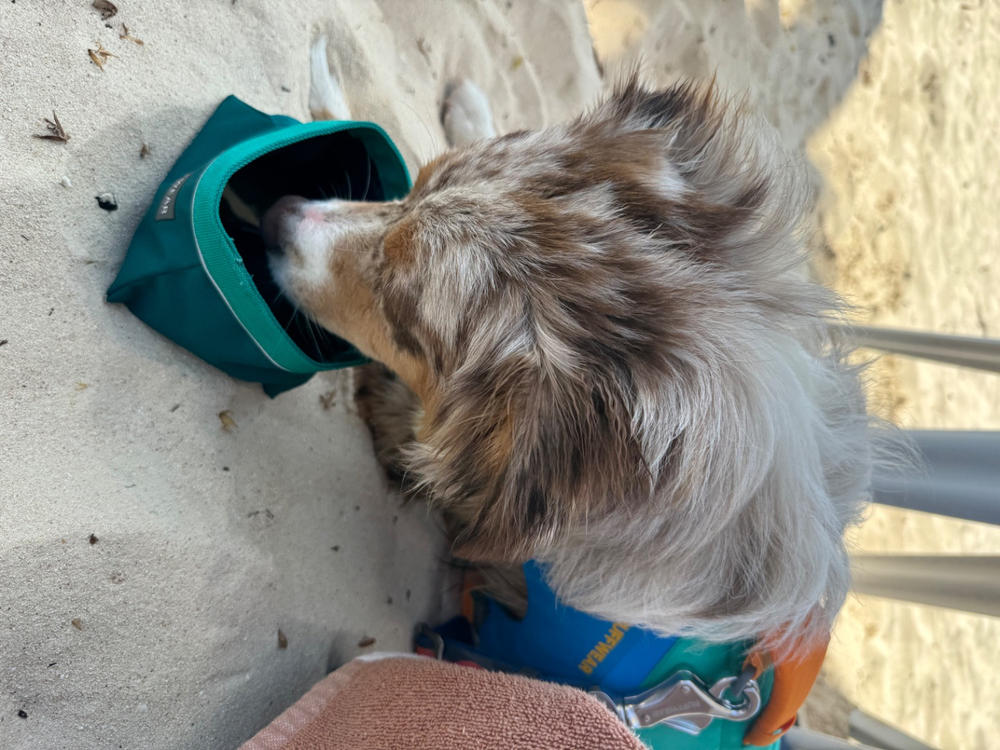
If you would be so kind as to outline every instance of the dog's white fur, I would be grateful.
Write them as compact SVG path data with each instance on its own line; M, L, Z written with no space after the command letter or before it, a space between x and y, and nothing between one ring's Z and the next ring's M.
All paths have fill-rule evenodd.
M329 65L327 52L328 38L322 35L310 47L310 78L309 109L314 120L350 120L352 115L341 87L333 76Z

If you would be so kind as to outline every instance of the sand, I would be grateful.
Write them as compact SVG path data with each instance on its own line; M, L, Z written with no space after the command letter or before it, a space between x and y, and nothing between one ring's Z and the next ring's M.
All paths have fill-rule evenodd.
M997 247L996 90L1000 13L988 3L916 3L816 0L637 0L441 2L346 0L164 2L120 0L109 30L87 0L19 1L0 3L0 339L0 496L0 748L227 748L250 736L371 635L379 649L406 649L413 622L442 613L443 544L438 528L421 507L401 508L373 462L367 433L351 407L349 373L326 374L274 400L219 373L147 329L124 309L102 302L133 230L169 166L217 103L232 92L262 110L306 118L309 43L327 33L330 57L356 115L383 124L412 168L444 146L438 116L446 83L466 75L487 91L500 131L552 123L582 109L602 87L594 52L610 76L641 54L648 78L664 83L683 75L711 76L748 98L775 124L790 149L807 152L820 201L817 272L855 302L859 321L1000 336ZM942 748L991 748L1000 744L1000 719L986 698L998 692L996 619L858 597L844 608L819 694L805 714L815 725L834 726L853 702ZM873 391L883 411L907 427L999 428L1000 379L963 370L886 357L873 370ZM875 509L855 540L864 551L998 552L998 529L890 509ZM33 138L54 108L72 139L66 145ZM86 56L99 41L114 55L101 73ZM114 191L120 209L102 212L93 196ZM119 39L122 21L145 45ZM217 414L228 409L237 427L225 431Z
M504 3L428 4L416 16L408 3L236 0L177 2L117 0L120 11L107 28L89 1L5 2L0 10L0 390L0 748L229 748L248 738L332 668L360 652L359 640L373 636L376 649L408 650L413 624L441 616L443 541L436 524L420 505L402 509L375 466L366 429L352 409L349 374L324 375L272 401L256 387L230 379L149 330L122 307L102 301L135 227L169 166L220 100L231 92L261 110L307 118L309 43L322 32L330 35L330 55L357 116L376 120L395 138L412 168L444 145L438 115L445 84L460 72L476 78L494 102L500 127L538 126L572 112L599 87L582 7L560 3L508 9ZM32 138L54 109L71 139L65 144ZM101 72L86 56L99 42L113 54ZM95 195L114 191L120 208L111 213L99 209ZM122 21L143 45L119 39ZM236 426L227 432L217 415L228 409Z
M870 40L870 52L841 108L811 137L808 152L828 181L821 222L833 256L832 282L858 306L858 318L876 324L968 335L1000 336L999 180L995 166L999 161L1000 102L993 94L1000 69L1000 6L994 3L889 3L885 5L883 20ZM846 605L826 667L829 681L857 704L938 747L955 750L1000 748L1000 704L991 697L1000 693L1000 619L859 596ZM1000 430L1000 379L994 374L888 356L873 367L874 394L885 414L906 428ZM1000 554L1000 528L877 506L853 539L859 550L870 553Z

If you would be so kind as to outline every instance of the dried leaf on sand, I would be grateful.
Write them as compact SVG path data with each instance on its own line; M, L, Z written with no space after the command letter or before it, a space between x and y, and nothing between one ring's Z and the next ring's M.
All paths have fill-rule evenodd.
M115 57L117 56L105 49L99 41L97 50L88 48L87 52L92 62L103 72L104 70L104 64L110 57Z
M117 14L118 10L117 6L108 0L93 0L92 6L100 13L102 20L106 20Z
M321 405L324 410L328 410L336 406L337 402L336 400L337 394L336 389L320 394L319 399Z
M118 37L123 40L131 41L136 44L142 46L144 45L144 41L138 38L131 35L127 26L123 22L122 27L123 31Z
M220 421L222 429L227 432L231 432L236 429L237 425L230 410L223 410L218 413L218 417Z

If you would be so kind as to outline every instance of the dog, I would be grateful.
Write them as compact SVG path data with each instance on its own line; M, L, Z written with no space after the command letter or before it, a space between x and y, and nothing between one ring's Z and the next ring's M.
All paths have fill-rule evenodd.
M525 605L517 567L530 558L546 564L549 583L564 603L605 619L717 642L752 638L783 654L827 637L850 584L844 532L868 499L874 434L859 374L836 330L842 307L834 293L807 279L801 223L809 195L766 126L743 106L728 101L711 86L684 82L659 91L645 87L634 72L589 112L564 125L494 136L486 97L468 81L450 89L442 118L452 148L421 168L409 196L386 203L283 197L263 218L273 275L286 294L319 325L348 340L377 363L359 375L359 407L372 429L376 451L389 472L443 513L458 557L480 566L492 591L514 611ZM350 117L319 43L313 50L313 110L316 117Z

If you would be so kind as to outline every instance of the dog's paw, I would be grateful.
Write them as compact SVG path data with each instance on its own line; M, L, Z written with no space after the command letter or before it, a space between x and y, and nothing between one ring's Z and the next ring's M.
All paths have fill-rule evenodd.
M451 85L446 92L445 100L442 112L442 123L450 146L462 146L477 140L494 137L496 133L494 129L491 109L484 93L477 86L466 78Z
M405 470L403 459L403 448L416 440L414 427L421 412L420 402L414 393L388 369L379 363L371 363L358 368L355 373L355 402L358 414L367 424L371 433L376 458L383 467L391 480L404 484Z
M341 87L330 69L327 56L327 37L321 36L313 44L310 51L310 71L311 75L309 105L311 115L314 120L351 120L351 114Z

